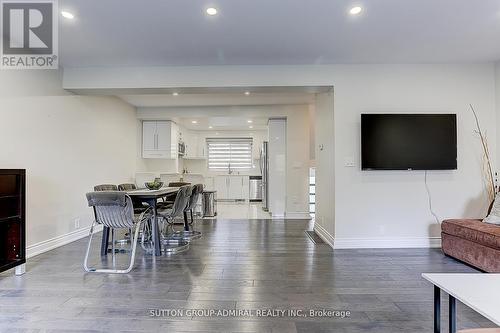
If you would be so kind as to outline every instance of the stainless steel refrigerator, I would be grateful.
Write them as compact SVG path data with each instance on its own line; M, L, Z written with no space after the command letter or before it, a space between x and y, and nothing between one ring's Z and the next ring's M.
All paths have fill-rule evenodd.
M268 142L264 141L262 145L260 156L260 168L262 176L262 205L264 211L269 211L269 205L268 188L269 172L268 149Z

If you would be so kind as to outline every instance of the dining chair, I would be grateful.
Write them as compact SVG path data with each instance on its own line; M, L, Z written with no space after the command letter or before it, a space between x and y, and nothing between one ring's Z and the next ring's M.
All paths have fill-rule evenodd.
M174 201L173 202L174 198L169 196L170 197L164 198L163 197L162 201L159 201L158 204L159 207L168 208L173 205ZM168 187L179 187L191 185L191 183L181 182L170 182L169 184L168 182Z
M129 191L136 190L137 188L135 184L129 183L125 183L123 184L119 184L118 186L118 190L121 191Z
M159 175L161 181L165 184L169 184L173 182L179 182L181 175L177 173L173 174L161 173Z
M98 185L94 186L94 191L98 192L99 191L118 191L118 187L116 185L110 184L100 184L102 185Z
M176 238L180 238L189 241L200 238L203 234L199 231L196 231L193 229L194 225L194 217L193 210L195 209L201 195L203 191L203 184L197 184L192 186L191 187L191 194L189 198L188 203L183 213L184 219L184 230L174 232L171 237ZM187 214L190 214L191 221L189 221Z
M128 191L132 191L137 189L136 185L132 183L124 183L126 184L122 184L118 185L118 191L123 191L127 192ZM150 206L144 203L142 203L140 204L143 205L138 207L134 206L134 213L136 214L140 214L143 210L148 208Z
M109 236L109 228L105 226L103 228L103 232L101 248L101 255L103 256L107 255L108 250ZM116 185L110 184L102 184L94 186L94 191L98 192L99 191L118 191L118 187Z
M191 186L182 186L178 191L172 205L160 207L157 211L157 216L162 219L161 235L163 248L166 253L176 253L184 251L189 248L189 242L181 238L174 237L175 231L173 227L175 218L180 217L184 217L185 210L188 204L191 193Z
M202 184L197 184L192 187L192 194L187 210L189 211L191 220L190 225L194 225L194 220L193 218L194 212L197 206L202 194L204 190L204 185Z
M131 183L126 183L122 184L118 184L118 191L124 191L124 192L136 190L137 188L135 184ZM145 211L144 210L148 209L149 205L141 202L142 203L135 203L134 208L134 214L140 214ZM120 240L116 240L115 242L119 244L129 243L131 238L132 232L132 230L129 230L129 232L125 234L125 238ZM140 238L141 236L141 232L139 236Z
M84 268L86 272L110 273L123 274L129 273L134 267L138 236L142 225L147 219L151 218L152 209L147 209L135 218L132 200L125 192L113 191L97 191L88 193L86 195L89 207L93 208L95 217L90 230L90 235L84 262ZM99 223L106 227L111 231L112 243L112 264L114 268L96 268L88 266L88 260L95 228ZM126 228L134 230L134 236L131 247L130 263L127 269L116 269L116 260L114 234L115 230Z
M191 185L191 183L178 181L179 182L172 182L168 183L168 186L171 187L178 187L187 186Z

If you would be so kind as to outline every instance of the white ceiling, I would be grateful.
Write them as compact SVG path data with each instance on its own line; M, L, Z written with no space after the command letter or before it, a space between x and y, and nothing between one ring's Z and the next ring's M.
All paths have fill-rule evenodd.
M253 93L247 96L243 93L218 93L196 94L186 94L180 93L177 97L170 94L154 94L132 95L120 95L118 96L131 105L138 107L164 107L187 106L220 106L243 105L286 105L309 104L314 103L314 94L310 93L286 93L271 92L267 93Z
M59 0L60 8L74 13L76 18L71 21L60 18L60 42L61 64L65 67L204 65L322 64L347 63L408 63L485 62L500 60L500 0L260 0ZM365 8L361 15L353 17L346 12L355 4ZM221 14L209 18L204 11L209 6L216 6Z
M268 118L258 117L233 117L220 116L216 117L202 117L180 118L176 118L176 122L180 124L184 127L192 130L229 131L227 130L247 131L251 132L252 131L266 130L267 126ZM196 120L196 124L192 123ZM253 123L248 123L249 120Z

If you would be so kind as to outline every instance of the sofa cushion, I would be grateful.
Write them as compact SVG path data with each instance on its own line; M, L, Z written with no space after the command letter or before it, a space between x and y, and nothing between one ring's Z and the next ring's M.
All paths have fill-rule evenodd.
M442 250L447 255L455 258L479 269L485 272L494 273L500 273L500 250L489 247L478 243L444 233L442 233Z
M443 221L441 228L444 233L468 240L474 242L496 249L500 249L500 226L485 223L480 220L472 219L453 219Z

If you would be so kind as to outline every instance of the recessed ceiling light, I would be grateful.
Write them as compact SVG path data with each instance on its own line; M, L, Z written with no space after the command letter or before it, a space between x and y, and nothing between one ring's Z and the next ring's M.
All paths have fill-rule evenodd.
M177 92L173 92L172 94L173 96L177 96L180 94Z
M192 124L197 124L198 123L195 119L194 121L193 119Z
M349 12L352 15L357 15L361 13L362 11L362 7L358 6L354 6L356 7L352 7Z
M247 90L244 94L248 96L249 94L250 96L250 92L248 91Z
M250 129L253 129L253 126L249 126Z
M214 134L219 135L219 133L217 132Z
M209 129L213 129L213 126L209 126Z
M251 120L247 120L247 123L253 123L253 121Z
M217 10L216 8L212 7L206 9L206 13L211 16L212 16L216 15L218 11Z
M74 15L71 13L67 11L61 11L61 14L64 18L69 19L74 19Z

